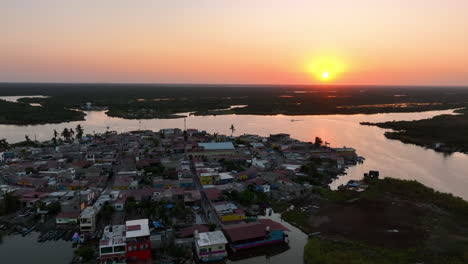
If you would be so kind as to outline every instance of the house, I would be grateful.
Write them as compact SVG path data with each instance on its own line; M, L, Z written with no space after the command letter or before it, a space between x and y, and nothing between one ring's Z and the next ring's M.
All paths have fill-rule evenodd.
M214 204L214 207L218 215L218 216L222 222L241 221L245 219L246 218L244 210L238 208L234 203L228 202L219 202Z
M203 172L199 174L200 183L203 185L212 185L218 182L219 180L219 173L215 172Z
M223 226L223 231L230 244L231 249L234 251L246 249L264 245L279 244L284 243L288 241L288 235L284 232L289 230L281 224L268 219L261 219L257 222L236 224L232 225Z
M127 260L137 261L141 262L144 261L151 260L151 246L149 224L149 219L140 219L138 220L126 221L126 244L127 250L126 254Z
M88 207L87 207L81 212L80 217L80 231L83 232L94 232L96 227L96 219L98 211L96 208L90 206Z
M194 234L195 242L195 251L197 256L199 260L203 262L212 261L218 261L223 259L227 257L226 245L228 242L223 232L219 231L207 232L199 233L196 230Z
M109 263L122 264L126 263L126 240L125 236L126 226L124 225L115 225L111 226L105 226L102 237L99 244L100 263L105 264Z
M71 225L78 224L78 220L80 217L80 212L76 211L78 212L61 212L57 214L56 219L56 225Z
M232 174L233 173L227 172L221 172L223 173L219 173L219 182L217 183L221 184L225 184L233 182L235 178L234 177Z

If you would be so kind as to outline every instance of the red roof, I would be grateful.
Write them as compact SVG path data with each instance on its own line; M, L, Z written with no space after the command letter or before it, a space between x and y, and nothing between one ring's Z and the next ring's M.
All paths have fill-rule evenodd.
M259 222L249 223L244 223L232 225L224 226L223 228L224 232L231 242L236 242L251 239L262 238L267 235L267 227L269 227L270 231L277 230L290 231L281 224L269 219L259 219Z
M78 219L80 215L80 212L61 212L57 214L56 218L65 218L74 219Z
M184 238L193 236L195 230L199 230L197 231L201 233L205 232L209 232L209 228L207 226L203 225L195 225L193 226L184 228L179 230L179 236Z
M204 190L206 195L209 200L215 200L219 199L220 196L222 192L219 189L215 188L208 188Z
M275 230L290 231L290 230L281 224L270 219L259 219L259 222L263 223L265 226L269 226L271 231Z
M127 231L132 231L141 230L141 226L139 225L129 225L131 226L127 226Z
M259 238L263 238L267 235L266 228L261 222L257 222L255 223L246 223L224 226L223 228L224 232L231 242L243 241L244 240Z

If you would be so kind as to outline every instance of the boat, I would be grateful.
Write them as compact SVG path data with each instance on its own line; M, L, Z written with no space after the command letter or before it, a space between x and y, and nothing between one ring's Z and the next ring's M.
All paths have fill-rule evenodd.
M32 232L35 228L37 226L34 226L30 228L23 231L22 234L23 237L27 235Z

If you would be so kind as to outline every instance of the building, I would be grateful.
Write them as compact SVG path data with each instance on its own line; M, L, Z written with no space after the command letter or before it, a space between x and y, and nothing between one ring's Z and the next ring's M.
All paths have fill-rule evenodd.
M126 263L126 240L125 236L126 226L124 225L114 225L112 226L106 226L99 244L100 263L105 263L122 264Z
M151 246L149 224L149 219L140 219L138 220L126 221L126 254L127 260L136 261L141 262L151 260Z
M83 232L94 232L96 227L96 219L98 211L96 208L90 206L88 207L87 207L81 212L80 217L80 231Z
M214 207L218 215L219 219L223 222L241 221L245 219L246 218L244 210L238 208L234 203L228 202L219 202L214 204Z
M199 233L196 229L194 235L195 241L195 251L197 256L199 260L203 262L212 261L218 261L223 259L227 257L226 245L228 242L222 231L218 231Z
M281 224L268 219L261 219L257 222L236 224L223 227L223 231L227 238L233 251L241 250L265 245L280 244L288 241L288 235L284 232L289 230Z
M203 172L199 174L200 183L203 185L212 185L218 183L219 179L219 173L215 172Z
M342 147L344 148L335 148L331 149L333 150L338 154L343 157L346 161L348 160L352 160L356 158L357 157L356 150L352 148Z
M80 218L80 213L78 212L61 212L57 214L56 219L56 225L74 225L78 223L78 219Z

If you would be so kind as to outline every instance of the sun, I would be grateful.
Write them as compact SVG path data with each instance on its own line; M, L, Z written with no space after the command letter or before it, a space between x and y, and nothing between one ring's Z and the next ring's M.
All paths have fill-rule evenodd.
M306 68L307 72L313 76L318 80L322 82L329 82L334 80L340 76L345 70L347 68L342 60L334 56L324 56L320 57L317 57L311 60L306 64Z

